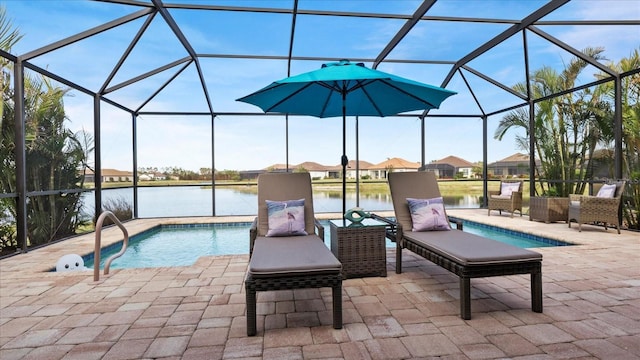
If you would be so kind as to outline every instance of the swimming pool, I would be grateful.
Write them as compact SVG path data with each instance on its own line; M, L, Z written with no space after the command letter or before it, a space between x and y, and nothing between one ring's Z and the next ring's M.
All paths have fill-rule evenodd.
M215 255L249 254L249 229L252 223L246 222L235 223L160 225L131 237L128 248L123 256L114 260L111 265L112 269L125 268L187 266L192 265L200 256ZM573 245L569 243L468 221L463 221L465 232L473 233L524 248L529 248ZM101 249L101 269L106 260L121 249L122 242L118 242ZM330 248L330 237L329 220L321 221L325 228L325 242ZM93 268L94 253L83 256L86 267ZM395 247L395 244L387 239L387 247Z

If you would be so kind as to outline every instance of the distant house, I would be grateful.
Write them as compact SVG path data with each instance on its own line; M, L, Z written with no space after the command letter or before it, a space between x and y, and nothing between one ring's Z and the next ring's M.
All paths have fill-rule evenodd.
M412 162L405 160L401 158L390 158L372 167L371 172L371 177L375 179L386 179L389 172L397 172L418 171L420 167L420 162Z
M474 176L473 171L474 164L461 158L454 156L448 156L442 159L433 161L425 166L425 170L435 172L438 178L452 178L456 177L456 174L461 174L463 178L470 178Z
M361 177L366 176L372 177L372 168L375 166L372 163L365 161L360 160L357 164L358 164L359 178L363 178ZM355 179L356 177L356 160L350 160L347 165L346 172L346 178ZM342 166L340 165L340 171L342 170Z
M317 179L322 179L326 177L328 172L328 167L315 162L304 162L297 165L291 166L289 167L295 171L297 169L303 169L307 171L310 175L312 179L319 178Z
M488 174L496 177L500 177L504 178L509 177L528 177L530 173L530 163L529 165L530 158L528 154L516 153L501 160L491 163L487 165ZM539 165L539 160L535 162Z
M124 171L113 169L102 169L101 182L133 182L133 172L129 171ZM93 171L89 169L87 169L84 174L85 178L85 182L93 182L95 178L95 175Z
M298 169L304 169L310 174L311 178L317 178L322 179L329 176L328 175L331 167L326 166L315 162L304 162L296 165L290 164L288 168L289 171L294 172ZM284 172L288 170L286 164L274 164L266 168L261 171L255 173L255 178L259 173L266 172Z

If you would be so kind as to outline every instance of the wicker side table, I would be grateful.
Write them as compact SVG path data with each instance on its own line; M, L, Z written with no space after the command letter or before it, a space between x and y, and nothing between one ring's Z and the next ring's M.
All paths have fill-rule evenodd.
M353 224L347 220L330 220L331 242L331 249L334 254L342 264L342 268L343 278L347 278L371 276L387 276L386 264L385 223L372 219L367 219L360 224Z
M569 199L565 197L531 197L530 202L529 215L530 221L537 220L541 220L546 223L558 221L567 221L568 217L568 209Z

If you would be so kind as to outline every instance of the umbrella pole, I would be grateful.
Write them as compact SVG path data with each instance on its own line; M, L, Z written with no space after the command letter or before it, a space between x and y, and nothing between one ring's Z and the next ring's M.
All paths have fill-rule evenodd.
M342 199L342 213L343 219L346 212L346 168L348 163L348 159L346 153L346 91L342 91L342 102L343 124L343 154L341 159L342 169L342 178L343 176L342 191L343 194Z

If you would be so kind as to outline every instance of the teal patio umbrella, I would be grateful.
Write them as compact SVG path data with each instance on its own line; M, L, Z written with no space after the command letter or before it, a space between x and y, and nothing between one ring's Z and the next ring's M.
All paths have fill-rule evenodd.
M361 63L352 63L347 60L323 64L320 69L279 80L255 92L236 100L258 106L266 113L280 113L294 115L307 115L322 118L343 116L343 154L341 158L342 171L343 215L346 210L346 168L348 161L346 154L346 116L388 116L410 111L438 108L444 100L457 92L411 80L366 67Z

